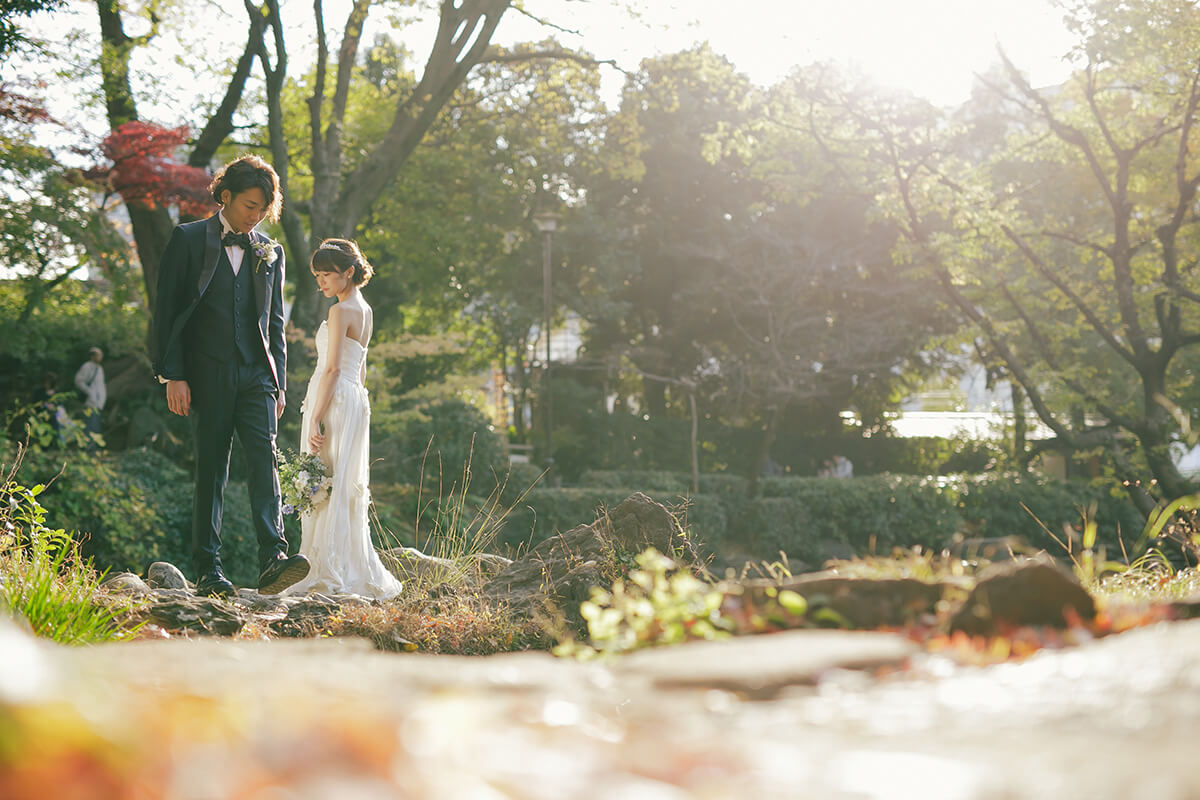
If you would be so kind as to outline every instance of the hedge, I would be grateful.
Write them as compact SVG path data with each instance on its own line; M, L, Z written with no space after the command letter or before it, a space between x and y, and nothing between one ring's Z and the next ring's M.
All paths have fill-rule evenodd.
M588 473L600 486L589 488L534 489L514 511L498 542L514 550L530 547L549 536L595 519L598 508L613 506L635 491L642 491L662 503L679 508L692 538L717 559L775 560L782 551L792 560L814 567L834 552L889 553L895 548L941 549L952 544L956 538L1019 536L1032 546L1061 556L1066 554L1022 504L1061 540L1066 526L1078 538L1085 512L1094 505L1100 543L1119 556L1119 537L1130 546L1140 533L1144 520L1122 496L1087 482L1065 482L1032 476L998 474L932 477L880 475L844 480L812 478L770 478L761 480L759 497L747 498L745 479L724 475L701 475L701 493L690 496L677 488L689 480L685 473L649 471L625 473L625 488L609 472Z
M1097 484L1058 481L1029 475L993 474L926 478L885 474L844 480L782 477L762 479L758 498L748 498L746 479L728 474L701 474L699 494L690 495L688 473L664 471L587 473L594 485L586 488L533 488L518 500L538 470L514 471L500 503L512 511L489 550L510 554L520 553L551 535L593 521L601 509L613 507L637 490L676 509L696 543L719 559L777 560L780 553L813 568L835 552L888 553L894 548L917 545L938 550L952 542L956 534L972 537L1020 536L1033 546L1062 556L1062 548L1043 530L1043 525L1061 539L1068 535L1078 538L1084 513L1094 506L1100 541L1113 556L1120 556L1119 539L1131 546L1145 522L1123 496ZM64 453L27 453L20 477L26 484L46 483L62 470L42 499L52 526L79 531L98 567L142 573L150 562L164 559L190 571L191 475L171 460L148 449L90 455L72 452L64 468ZM256 577L256 549L244 484L231 481L226 494L222 555L226 570L235 583L251 586ZM399 542L413 543L417 501L414 487L381 483L372 487L379 522ZM433 528L434 510L423 503L421 542ZM294 548L300 542L296 519L287 518L287 535ZM468 497L469 507L486 506L486 498Z

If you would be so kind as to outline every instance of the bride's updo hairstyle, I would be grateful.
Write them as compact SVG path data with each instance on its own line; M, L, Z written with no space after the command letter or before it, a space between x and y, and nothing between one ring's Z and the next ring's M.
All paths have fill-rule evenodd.
M334 272L343 273L349 269L353 269L350 278L351 283L360 286L366 285L374 273L373 267L368 263L355 242L339 238L328 238L323 240L313 254L310 261L312 270L319 272Z

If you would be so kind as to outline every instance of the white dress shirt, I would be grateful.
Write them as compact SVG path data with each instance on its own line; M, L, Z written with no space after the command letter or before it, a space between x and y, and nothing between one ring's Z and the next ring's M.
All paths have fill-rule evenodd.
M245 253L244 249L241 246L235 245L224 247L231 264L234 275L238 275ZM227 233L235 231L225 218L222 210L219 214L219 218L222 225L222 237Z

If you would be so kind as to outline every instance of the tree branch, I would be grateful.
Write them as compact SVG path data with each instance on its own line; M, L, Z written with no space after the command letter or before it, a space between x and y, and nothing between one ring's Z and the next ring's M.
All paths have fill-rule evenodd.
M1001 229L1005 234L1019 249L1026 258L1040 273L1066 296L1110 347L1136 368L1138 364L1135 354L1122 345L1113 333L1073 289L1060 277L1054 273L1024 239L1006 224L1001 224Z
M234 129L233 116L242 98L248 77L252 69L255 56L262 48L266 18L260 9L249 0L243 0L249 19L249 26L246 43L220 103L194 142L187 161L190 166L198 168L208 168L217 150Z

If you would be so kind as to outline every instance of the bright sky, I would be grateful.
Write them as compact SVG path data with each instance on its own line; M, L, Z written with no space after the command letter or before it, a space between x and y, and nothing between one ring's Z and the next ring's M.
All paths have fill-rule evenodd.
M618 10L619 0L568 2L561 0L528 0L530 12L581 32L581 37L562 37L602 58L612 58L628 70L649 54L679 51L705 39L757 83L770 85L796 66L830 60L853 65L882 83L908 89L939 104L954 104L968 98L973 76L996 62L996 45L1001 44L1009 56L1038 86L1059 82L1068 72L1062 57L1072 44L1059 12L1049 0L643 0L635 5L643 11L643 20L636 22ZM511 10L502 22L495 40L504 43L546 37L546 30Z
M493 41L504 45L556 36L566 45L581 47L601 59L615 59L625 70L635 70L643 57L686 49L705 39L759 85L772 84L795 67L826 59L852 65L882 83L910 90L939 104L952 105L967 99L974 75L995 64L998 43L1037 86L1060 82L1068 72L1062 57L1072 43L1051 0L525 0L530 13L579 34L551 30L512 9L507 12ZM169 125L198 120L180 118L180 111L199 96L216 97L219 87L200 88L191 74L177 63L174 47L140 50L138 70L156 77L135 87L144 117ZM209 47L222 58L235 58L243 45L245 13L240 0L209 0L209 24L183 27L194 48ZM311 5L301 0L284 0L293 73L308 65L312 32ZM98 27L94 4L80 1L53 15L38 15L36 26L60 32L76 26L94 40ZM105 125L94 105L81 121L82 97L96 88L80 83L51 98L51 109L101 134ZM429 12L394 33L411 48L419 69L436 28L436 14ZM325 0L330 39L337 42L348 5L348 0ZM607 98L615 105L625 76L609 68L603 71ZM369 43L387 23L383 13L374 13L363 41ZM140 33L144 23L132 18L125 23L130 34ZM10 76L0 69L0 81Z

